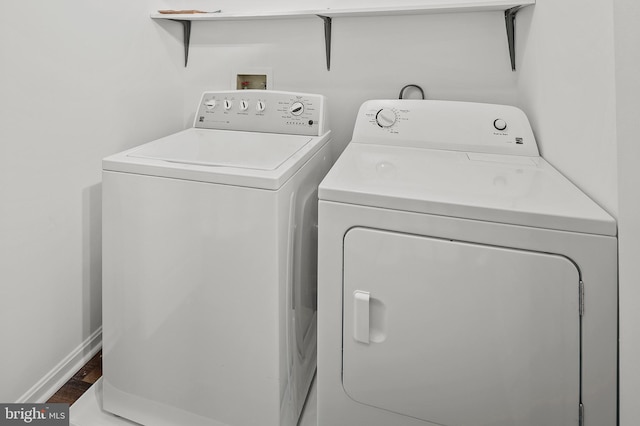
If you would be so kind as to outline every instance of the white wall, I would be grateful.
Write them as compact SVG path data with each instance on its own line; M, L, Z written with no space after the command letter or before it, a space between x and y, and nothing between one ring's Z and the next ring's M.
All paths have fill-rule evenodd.
M620 345L620 426L635 426L638 422L637 406L640 399L640 322L640 288L635 269L640 257L640 198L638 190L640 179L640 168L637 163L640 158L640 61L640 52L637 48L640 44L640 2L625 0L614 0L617 112L619 200L619 255Z
M612 0L589 1L579 0L538 0L535 6L524 9L518 14L518 95L519 103L531 120L543 156L560 170L593 199L615 217L617 210L617 167L615 127L615 97Z
M89 2L78 0L55 2L44 0L4 1L0 21L0 202L0 392L0 401L11 402L30 395L28 391L101 326L101 157L182 128L182 69L172 61L180 50L175 38L147 18L154 1L129 1Z

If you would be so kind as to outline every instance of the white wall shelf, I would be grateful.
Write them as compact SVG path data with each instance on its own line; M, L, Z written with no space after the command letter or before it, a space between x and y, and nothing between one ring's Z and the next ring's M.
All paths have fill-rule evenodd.
M331 27L333 18L348 17L361 17L407 15L445 13L460 13L494 11L504 11L512 70L515 70L515 18L518 11L523 7L535 4L536 0L432 0L427 4L416 6L396 6L369 8L308 10L271 12L241 13L216 13L170 14L153 13L150 18L158 20L170 20L183 24L184 41L185 66L187 66L191 31L191 22L196 21L236 21L280 19L320 18L324 21L325 39L325 47L327 70L330 70L331 54Z

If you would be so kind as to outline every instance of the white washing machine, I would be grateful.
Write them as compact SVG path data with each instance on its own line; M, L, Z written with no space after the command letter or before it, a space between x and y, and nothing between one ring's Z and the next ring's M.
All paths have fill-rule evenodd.
M320 95L249 90L203 93L192 128L109 157L103 160L103 406L107 411L145 425L270 426L296 425L316 367L317 245L317 186L331 165L329 151L330 133L325 126L325 99Z
M520 110L507 106L439 101L383 100L365 102L358 114L352 140L319 187L318 426L576 426L612 426L616 425L617 311L617 230L613 219L540 156L528 120Z

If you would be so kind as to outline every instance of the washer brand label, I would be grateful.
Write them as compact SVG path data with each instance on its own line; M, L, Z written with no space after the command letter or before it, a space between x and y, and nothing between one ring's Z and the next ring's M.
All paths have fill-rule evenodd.
M50 404L0 404L0 426L32 425L43 426L69 426L69 404L59 403L54 403Z

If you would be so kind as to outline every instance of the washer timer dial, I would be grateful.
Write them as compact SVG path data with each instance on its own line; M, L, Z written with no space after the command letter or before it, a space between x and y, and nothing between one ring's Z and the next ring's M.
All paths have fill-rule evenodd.
M383 128L388 128L392 126L397 122L397 118L396 112L391 109L387 108L382 108L377 112L376 117L376 121L379 126Z
M304 105L302 102L296 101L298 102L295 102L290 106L289 111L292 115L296 116L300 116L304 111Z

